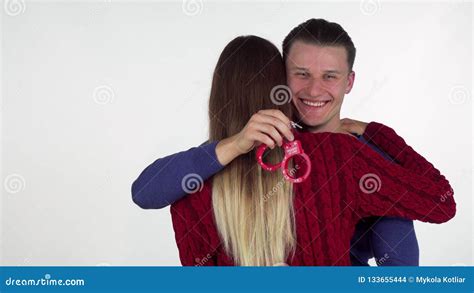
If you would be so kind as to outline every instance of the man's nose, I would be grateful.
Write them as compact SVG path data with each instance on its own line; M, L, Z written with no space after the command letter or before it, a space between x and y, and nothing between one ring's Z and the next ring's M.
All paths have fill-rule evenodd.
M322 84L320 80L314 78L310 80L308 87L308 93L313 97L315 97L319 96L324 93L325 90L324 89Z

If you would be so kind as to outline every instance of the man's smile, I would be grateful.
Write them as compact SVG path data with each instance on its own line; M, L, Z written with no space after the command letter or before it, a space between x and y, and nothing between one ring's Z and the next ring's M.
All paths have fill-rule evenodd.
M298 102L303 111L309 111L313 112L315 111L319 112L325 110L329 107L332 102L332 100L328 98L320 99L308 99L298 98Z

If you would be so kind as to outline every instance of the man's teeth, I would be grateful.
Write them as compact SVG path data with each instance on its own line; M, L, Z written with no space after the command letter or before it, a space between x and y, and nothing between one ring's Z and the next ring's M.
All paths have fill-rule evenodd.
M311 102L306 100L302 100L303 103L310 106L317 107L321 107L325 105L328 101L320 102Z

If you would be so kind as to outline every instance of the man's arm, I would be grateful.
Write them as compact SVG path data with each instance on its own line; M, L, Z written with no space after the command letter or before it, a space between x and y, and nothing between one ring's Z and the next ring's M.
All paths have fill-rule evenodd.
M356 231L353 237L351 247L351 256L353 256L353 261L359 265L367 265L368 258L375 257L378 266L419 266L419 248L412 220L394 217L372 217L370 218L361 220L356 227ZM360 134L359 140L370 147L388 161L393 162L395 161L385 152L369 142Z
M382 149L395 160L397 164L391 164L382 158L373 155L373 150L369 150L363 146L353 162L353 175L356 182L363 187L365 182L360 182L369 175L376 178L380 186L374 193L365 192L364 188L358 188L357 217L361 218L371 216L393 216L419 220L424 222L435 223L442 223L448 221L456 215L456 204L453 197L453 191L447 179L429 162L412 148L391 128L379 123L371 122L364 133L366 140Z

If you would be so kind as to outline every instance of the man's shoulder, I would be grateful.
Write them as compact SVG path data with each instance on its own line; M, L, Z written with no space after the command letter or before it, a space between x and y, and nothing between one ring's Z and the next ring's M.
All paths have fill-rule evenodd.
M371 143L365 139L363 135L356 135L359 141L364 144L368 146L377 153L381 155L383 157L388 160L393 161L393 160L390 156L377 146Z

